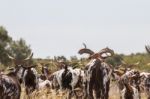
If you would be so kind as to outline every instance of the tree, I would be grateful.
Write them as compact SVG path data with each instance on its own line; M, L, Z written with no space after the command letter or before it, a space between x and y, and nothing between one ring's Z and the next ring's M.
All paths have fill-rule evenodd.
M62 61L66 62L67 60L65 56L54 56L54 60L57 61Z
M122 62L123 59L121 55L115 54L114 56L107 59L106 58L106 62L114 66L117 66L123 63Z
M0 26L0 64L4 64L4 65L8 64L8 60L9 60L7 56L9 45L12 40L13 39L9 36L7 31L4 27Z
M33 64L33 60L31 59L27 60L29 61L25 61L23 60L29 56L33 57L32 56L32 53L30 47L30 45L27 45L24 39L20 38L22 39L20 39L16 41L12 41L10 45L9 51L9 55L10 55L15 58L15 62L14 60L12 61L14 64L15 65L22 65L20 64L28 65L32 65Z
M8 34L7 30L2 26L0 26L0 65L3 64L3 65L7 65L11 62L9 58L8 59L8 54L20 60L25 59L31 52L30 46L26 44L25 40L23 39L22 38L16 41L13 41L12 39Z
M16 58L17 59L21 59L21 60L26 58L30 53L31 55L31 52L30 45L27 45L24 39L20 38L22 39L20 39L16 41L12 41L12 43L10 45L10 49L9 50L10 54Z

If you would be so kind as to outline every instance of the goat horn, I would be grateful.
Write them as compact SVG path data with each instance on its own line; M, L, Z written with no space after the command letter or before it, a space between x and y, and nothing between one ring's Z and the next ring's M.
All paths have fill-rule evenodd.
M109 57L114 55L114 51L107 47L98 52L99 53L102 58L103 58L101 55L105 53L106 53L107 56L105 58ZM111 55L108 55L109 52Z
M15 58L11 56L8 54L7 53L8 58L12 60L15 60Z
M26 61L32 58L33 54L32 52L28 57L24 59Z
M89 49L81 49L77 52L80 54L84 54L84 53L92 55L95 53L91 50Z
M92 55L95 53L91 50L89 48L88 50L85 43L83 43L84 47L84 48L81 49L77 52L80 54L84 54L84 53Z
M150 53L150 46L148 45L146 45L145 48L148 53Z
M84 42L83 44L84 48L87 48L86 44Z

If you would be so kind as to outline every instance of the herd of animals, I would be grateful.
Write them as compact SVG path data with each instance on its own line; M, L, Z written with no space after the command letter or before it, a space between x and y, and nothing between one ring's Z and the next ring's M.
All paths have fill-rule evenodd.
M9 71L9 73L0 72L0 99L20 99L22 87L23 86L27 95L30 96L31 93L36 90L40 90L44 88L50 88L56 91L56 93L57 93L63 90L67 90L69 94L67 95L67 99L72 99L70 98L75 97L77 99L109 99L110 81L113 80L117 82L117 84L119 91L120 95L120 99L142 99L141 94L141 93L145 93L147 97L147 99L150 99L150 73L146 72L139 72L138 70L130 69L128 68L124 69L124 72L120 72L117 68L115 68L106 62L105 59L114 55L114 51L108 48L108 47L103 49L98 52L94 52L86 47L85 43L83 48L78 51L78 53L82 55L83 53L89 54L88 60L89 60L88 64L86 64L84 68L73 68L73 66L69 66L64 62L60 62L61 66L59 70L49 74L48 67L44 66L42 68L42 74L38 74L37 70L35 69L35 65L34 65L27 66L21 63L26 62L26 61L30 60L33 55L32 53L26 58L22 60L19 60L9 55L7 56L14 62L16 66ZM148 46L145 47L148 53L150 53L150 47Z

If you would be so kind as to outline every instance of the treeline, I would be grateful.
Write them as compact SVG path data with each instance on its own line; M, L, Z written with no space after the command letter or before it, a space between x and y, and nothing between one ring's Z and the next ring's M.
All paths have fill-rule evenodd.
M5 67L14 65L12 61L8 58L8 54L18 59L23 59L31 53L32 51L30 47L30 45L26 44L26 42L25 40L21 38L18 40L13 40L13 39L9 34L7 30L2 26L0 26L0 67L3 68L7 68ZM138 53L129 55L120 54L116 54L112 57L107 59L106 61L114 67L120 66L128 68L135 68L140 70L149 71L150 71L150 55L146 53ZM37 64L39 67L43 65L47 65L48 66L50 70L54 71L57 70L58 66L58 61L63 61L67 63L67 64L71 66L84 68L84 67L87 63L89 60L86 58L79 58L75 56L71 56L70 59L68 59L64 56L56 56L52 58L42 59L33 59L33 63Z
M138 53L134 54L126 55L120 54L116 54L112 57L108 58L106 61L110 64L115 68L117 67L126 68L137 69L137 70L150 72L150 55L146 53ZM61 59L62 60L68 64L69 65L74 67L75 68L77 67L84 68L86 64L90 61L88 58L78 58L75 56L71 56L70 59L67 59L63 56L57 56L57 57L55 56L54 58L44 59L34 59L35 61L35 63L37 63L39 67L42 66L43 65L47 65L52 72L57 70L59 65L58 63ZM37 68L39 69L41 68Z

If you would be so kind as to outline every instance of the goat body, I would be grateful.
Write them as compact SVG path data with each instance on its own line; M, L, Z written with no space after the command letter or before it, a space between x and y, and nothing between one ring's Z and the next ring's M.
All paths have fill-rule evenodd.
M14 73L10 73L7 75L4 74L0 75L0 99L20 99L21 89L20 83L19 83L18 79L17 79L15 74Z

